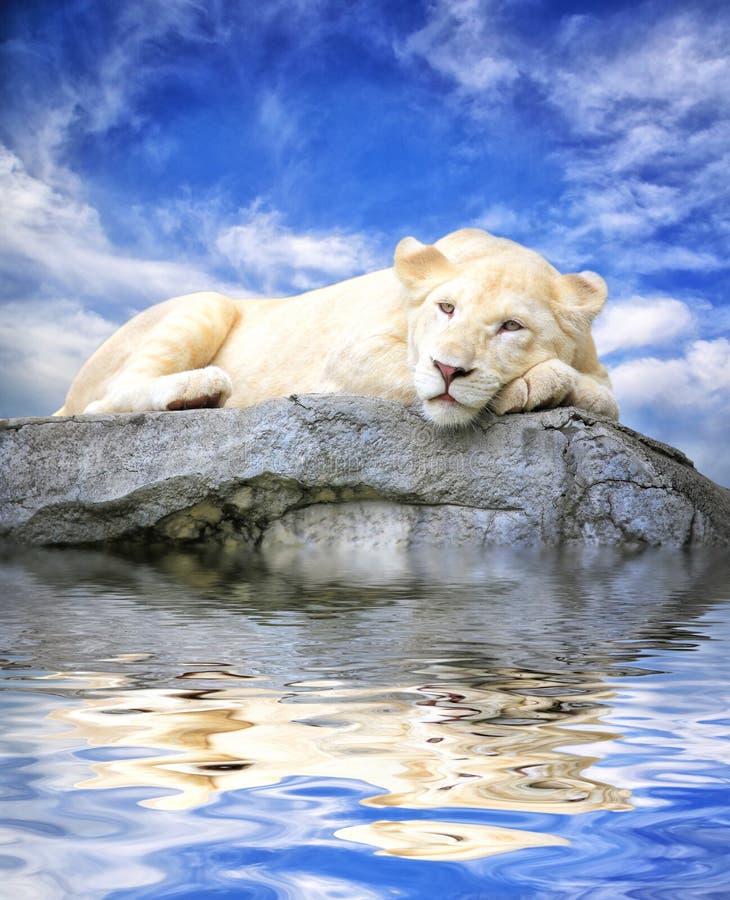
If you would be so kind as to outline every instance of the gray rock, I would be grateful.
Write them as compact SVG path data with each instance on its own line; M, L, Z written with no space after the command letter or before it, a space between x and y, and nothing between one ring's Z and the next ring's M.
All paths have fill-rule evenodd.
M476 547L493 544L730 545L730 492L700 475L679 451L574 408L482 419L468 430L448 432L434 428L415 411L387 401L343 395L310 395L270 401L253 408L64 418L2 420L0 424L0 536L26 543L64 545L145 541L181 543L213 539L226 545L254 544L265 549L308 546L363 547L376 551L437 543Z

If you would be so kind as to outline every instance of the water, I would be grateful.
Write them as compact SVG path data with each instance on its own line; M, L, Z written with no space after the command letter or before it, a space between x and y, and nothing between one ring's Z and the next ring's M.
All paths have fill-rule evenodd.
M266 560L173 553L134 559L88 551L6 551L0 557L0 634L3 755L0 761L0 893L11 898L344 898L730 898L730 687L730 570L726 560L700 552L495 552L471 558L440 555L348 559L295 554Z

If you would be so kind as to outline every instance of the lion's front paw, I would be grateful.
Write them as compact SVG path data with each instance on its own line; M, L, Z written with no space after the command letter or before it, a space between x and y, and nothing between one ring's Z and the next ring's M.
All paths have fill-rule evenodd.
M518 378L506 385L497 395L492 401L491 406L493 410L496 414L501 415L523 411L528 398L528 388L524 378Z
M158 378L152 387L153 401L153 408L163 410L180 410L223 406L232 393L232 383L230 377L221 369L215 366L210 366L203 369L184 372Z
M552 359L535 366L519 378L514 380L503 388L492 403L492 407L497 414L502 414L551 408L562 405L575 386L577 373L572 367L557 359Z

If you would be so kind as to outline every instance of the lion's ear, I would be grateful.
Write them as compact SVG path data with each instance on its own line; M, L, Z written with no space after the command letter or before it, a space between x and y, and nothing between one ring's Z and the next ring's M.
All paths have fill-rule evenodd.
M404 237L396 247L394 258L394 265L397 276L406 287L412 290L427 291L433 286L455 276L457 271L444 255L433 245L426 245L412 237Z
M576 274L568 274L561 276L562 289L561 296L561 305L564 311L576 324L583 323L590 323L601 310L606 302L608 291L606 283L602 277L593 271L584 271Z

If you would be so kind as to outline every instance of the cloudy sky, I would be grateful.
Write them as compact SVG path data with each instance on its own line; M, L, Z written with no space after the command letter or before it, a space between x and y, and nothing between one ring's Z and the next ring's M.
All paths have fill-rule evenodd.
M730 484L730 8L724 0L590 3L579 0L237 0L119 0L113 4L73 0L5 0L0 16L2 96L0 100L0 416L44 415L60 406L71 377L88 353L133 312L175 294L212 287L240 296L296 292L389 264L394 246L407 233L429 242L462 225L479 226L537 248L562 270L596 269L609 281L610 301L595 327L599 349L609 367L626 424L682 448L711 478Z

